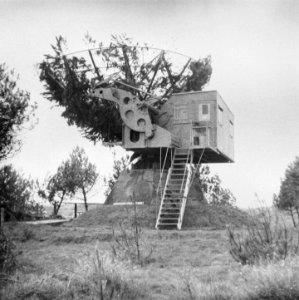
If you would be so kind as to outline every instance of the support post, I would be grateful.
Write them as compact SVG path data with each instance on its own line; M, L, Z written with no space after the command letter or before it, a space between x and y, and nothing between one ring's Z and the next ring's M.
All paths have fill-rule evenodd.
M74 218L77 218L77 203L75 203L74 206Z

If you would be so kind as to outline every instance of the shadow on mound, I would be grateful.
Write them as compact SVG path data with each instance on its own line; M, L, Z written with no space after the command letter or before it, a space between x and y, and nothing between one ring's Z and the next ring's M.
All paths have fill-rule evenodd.
M221 206L214 206L206 204L187 205L185 212L182 229L196 229L205 228L222 229L229 225L240 227L248 223L249 218L247 213L235 207ZM104 205L96 209L91 210L83 214L78 218L69 223L70 226L86 227L93 226L112 226L117 225L122 222L130 222L134 214L134 206L128 206ZM137 208L138 221L143 228L155 229L156 217L156 206L150 205L138 205Z

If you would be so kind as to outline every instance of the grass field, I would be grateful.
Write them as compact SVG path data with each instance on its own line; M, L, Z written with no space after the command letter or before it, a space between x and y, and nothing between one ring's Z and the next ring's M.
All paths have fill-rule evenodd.
M257 266L242 266L233 260L229 253L229 246L225 229L188 229L180 231L156 231L144 226L142 234L141 250L145 253L151 246L155 249L143 266L132 264L127 259L120 259L112 256L111 245L114 241L111 226L117 229L117 219L114 224L105 222L102 215L102 222L94 218L101 213L94 210L74 221L57 227L45 226L35 227L22 224L11 224L6 226L6 230L16 245L15 251L18 263L18 267L15 273L8 277L1 290L0 299L138 299L295 299L299 299L299 257L292 257L280 262L263 263ZM92 225L91 216L95 219ZM101 292L101 286L105 292ZM107 211L102 213L108 215Z

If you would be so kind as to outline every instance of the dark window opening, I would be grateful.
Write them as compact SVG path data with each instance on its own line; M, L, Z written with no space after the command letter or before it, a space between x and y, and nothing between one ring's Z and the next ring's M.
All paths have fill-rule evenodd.
M209 113L209 105L202 105L202 114L204 115L208 115Z
M135 142L134 143L139 141L140 135L140 133L133 130L130 130L130 138L131 142Z
M194 145L199 145L199 138L197 135L195 138L194 136L194 142L193 140Z

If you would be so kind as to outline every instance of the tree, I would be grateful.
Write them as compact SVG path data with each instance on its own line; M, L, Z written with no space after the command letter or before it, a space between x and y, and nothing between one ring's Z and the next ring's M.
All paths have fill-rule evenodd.
M88 206L87 201L88 201L87 196L95 184L98 177L98 174L96 169L96 165L90 163L83 148L77 146L73 151L70 156L69 162L72 169L72 174L75 185L76 191L80 191L82 193L86 211L88 210Z
M48 177L45 181L42 187L40 187L38 193L40 197L49 201L54 207L54 214L56 217L63 202L66 198L71 198L78 192L82 193L85 206L85 209L88 210L87 200L87 196L97 180L98 174L96 171L96 166L89 162L84 150L77 146L72 152L67 160L61 163L54 175Z
M61 163L56 172L53 176L49 176L44 182L43 186L39 188L38 194L41 198L45 199L51 203L54 207L54 211L53 216L57 216L60 208L63 202L67 197L71 197L75 194L76 190L76 182L74 176L73 167L70 162L70 159Z
M33 192L33 181L26 178L13 169L12 165L8 165L0 168L0 194L1 206L5 208L7 215L14 219L21 220L28 218L34 214L36 210L40 208L40 205L36 203L32 200Z
M201 191L202 193L201 198L206 200L209 204L213 205L217 205L234 206L236 201L236 199L230 190L226 189L221 186L221 181L218 175L211 175L209 166L202 166L199 170L197 175L197 179L201 187Z
M18 133L23 129L25 123L28 122L33 115L36 108L36 104L29 104L30 100L30 94L26 91L22 90L17 87L17 80L18 78L13 71L8 71L7 67L3 64L0 64L0 160L5 158L14 151L18 150L21 145L21 141L18 137Z
M116 156L114 151L113 156L114 156L113 165L112 175L109 176L104 178L104 183L107 187L106 191L105 192L105 196L108 197L121 173L123 171L127 169L128 169L130 162L130 156L128 155L124 156L119 159L116 159Z
M299 157L296 157L293 163L290 164L286 170L284 179L281 181L280 190L278 195L274 195L273 202L274 206L275 206L279 209L287 211L291 215L294 226L298 225L299 217ZM297 216L297 225L296 223L295 216Z
M105 142L112 142L121 140L122 132L122 122L116 104L105 100L91 99L88 95L98 83L113 86L118 86L129 91L143 101L147 100L148 92L162 99L155 104L157 109L168 99L173 92L200 90L209 82L212 71L210 57L196 60L187 59L180 70L176 70L166 52L162 51L155 53L154 58L146 62L142 60L149 49L146 45L142 47L125 36L112 36L110 46L105 48L101 42L96 50L87 52L90 57L70 55L65 55L64 50L67 46L66 40L61 37L56 37L56 44L51 46L55 53L45 55L45 59L40 63L40 79L44 84L45 91L44 96L49 100L64 108L62 116L67 119L68 124L78 126L83 132L84 136L95 142L101 140ZM86 36L87 44L93 48L97 45L91 37ZM94 63L96 59L101 62L101 68Z

